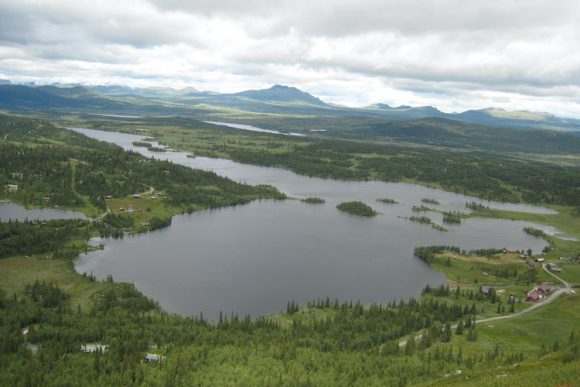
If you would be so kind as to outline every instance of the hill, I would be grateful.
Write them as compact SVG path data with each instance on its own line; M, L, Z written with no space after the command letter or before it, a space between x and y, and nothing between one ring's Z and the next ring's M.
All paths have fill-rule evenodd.
M252 99L253 100L271 103L281 103L308 104L322 106L329 106L318 98L315 97L294 87L279 85L275 85L268 89L258 90L249 90L229 95L233 96Z

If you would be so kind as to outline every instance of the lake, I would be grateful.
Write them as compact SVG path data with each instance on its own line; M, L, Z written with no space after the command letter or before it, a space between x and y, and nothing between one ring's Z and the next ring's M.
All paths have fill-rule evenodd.
M276 134L302 137L306 135L301 133L291 132L283 132L275 130L261 128L250 125L245 124L229 123L223 122L207 121L203 121L213 125L224 126L236 129L245 130L264 133Z
M10 220L16 220L20 221L29 220L41 220L64 219L86 219L85 215L79 212L54 208L32 208L28 209L23 206L10 202L0 202L0 221L4 222Z
M420 205L423 198L437 199L441 205L424 204L441 209L468 212L464 203L473 201L497 208L518 211L551 213L551 209L531 206L483 201L475 198L411 184L375 182L354 182L304 177L285 170L241 164L228 160L198 157L189 159L184 152L155 153L132 145L133 141L143 140L143 136L83 129L73 130L159 159L167 159L183 165L213 171L219 175L250 184L270 184L292 197L320 196L327 201L322 205L308 205L297 200L275 201L256 201L247 205L204 211L174 217L172 225L166 229L116 240L92 241L104 244L104 249L80 256L75 265L78 272L92 273L101 279L110 274L118 281L132 282L146 295L158 301L165 310L184 315L197 315L201 312L212 320L221 312L257 316L278 313L284 309L288 301L294 300L302 304L317 298L326 297L370 303L385 303L391 300L419 296L426 283L436 287L444 282L443 276L412 255L415 246L438 245L456 245L467 249L492 247L540 251L547 244L544 240L532 237L521 230L526 226L539 227L533 223L494 219L467 219L461 225L447 226L449 232L438 231L427 225L414 223L402 218L413 215L411 206ZM372 218L361 218L338 211L335 207L341 201L362 200L382 214ZM393 198L400 203L392 205L376 202L376 198ZM442 220L441 213L423 213L439 224Z

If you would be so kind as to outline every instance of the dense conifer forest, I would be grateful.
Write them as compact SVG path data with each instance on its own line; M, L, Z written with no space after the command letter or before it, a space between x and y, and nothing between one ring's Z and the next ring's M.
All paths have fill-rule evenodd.
M284 195L271 187L242 185L208 172L193 170L166 162L147 159L137 154L60 129L42 121L0 116L0 185L18 184L18 190L4 190L3 197L30 206L59 206L78 209L93 216L89 220L13 221L0 223L0 264L8 262L13 266L31 265L49 279L55 267L75 284L28 278L23 268L8 275L27 277L26 282L0 280L0 385L12 386L61 385L121 386L252 385L341 385L348 386L473 384L484 385L534 385L572 384L580 379L580 337L575 324L580 318L573 307L576 298L566 297L545 308L552 316L566 314L566 319L533 316L520 318L530 332L519 331L521 347L507 345L502 336L477 323L480 318L513 314L526 305L511 296L477 286L454 286L426 287L419 298L366 305L351 300L317 299L303 306L289 300L284 314L254 318L223 312L215 322L200 316L182 317L165 313L154 301L143 296L132 284L114 282L112 276L100 282L91 275L80 276L73 272L72 262L80 252L93 248L85 244L90 236L121 237L129 230L147 231L170 224L172 214L200 209L239 204L258 199L284 199ZM159 205L166 217L151 216L146 229L139 229L135 215L107 211L107 197L121 198L149 192L151 188L162 197ZM502 261L502 249L467 250L452 246L417 247L415 256L434 266L443 260L449 268L458 269L460 262L450 260L448 254L482 258L487 266ZM513 281L520 294L544 278L539 269L514 271L509 264L490 273L496 281ZM566 326L544 333L547 338L538 343L538 326L556 327ZM354 203L354 211L374 209ZM474 211L489 211L469 204ZM310 202L322 203L318 197Z

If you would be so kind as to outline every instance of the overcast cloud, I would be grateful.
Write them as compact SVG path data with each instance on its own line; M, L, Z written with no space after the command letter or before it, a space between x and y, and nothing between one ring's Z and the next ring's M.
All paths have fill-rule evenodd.
M395 105L434 105L447 112L492 106L515 110L523 109L552 112L559 115L580 117L580 2L576 0L359 0L355 1L307 0L127 0L1 0L0 5L0 78L23 81L99 84L119 83L135 86L195 87L199 89L227 92L268 87L275 83L293 85L331 102L357 106L380 102Z

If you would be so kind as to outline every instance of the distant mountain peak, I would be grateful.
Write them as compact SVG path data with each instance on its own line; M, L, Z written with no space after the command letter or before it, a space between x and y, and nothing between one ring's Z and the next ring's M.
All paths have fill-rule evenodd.
M243 97L266 102L284 102L288 103L293 102L304 103L318 105L326 105L323 101L318 98L295 87L277 84L276 84L267 89L255 90L249 90L232 94L235 96Z
M491 119L517 120L526 121L542 121L556 118L555 116L549 113L541 112L534 112L526 110L508 110L498 107L489 107L484 109L470 110L459 114L459 116L487 116Z

